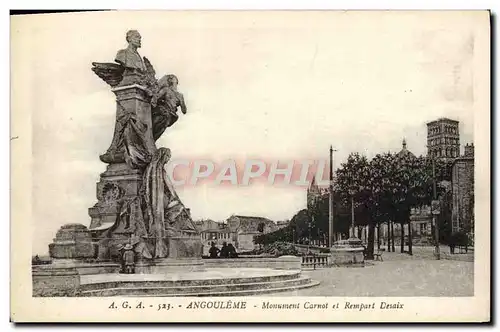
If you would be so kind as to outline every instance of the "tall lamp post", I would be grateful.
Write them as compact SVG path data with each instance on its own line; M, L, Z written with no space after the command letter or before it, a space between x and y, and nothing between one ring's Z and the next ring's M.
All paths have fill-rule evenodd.
M439 231L437 219L437 214L438 216L440 212L439 205L439 201L437 198L436 182L435 169L435 161L433 157L432 159L432 165L433 187L433 200L431 203L431 211L433 219L435 240L435 253L434 253L437 260L440 260L439 233Z
M351 238L356 238L355 229L355 223L354 204L354 200L355 190L351 189L349 192L351 200L351 225L352 231Z
M333 203L333 152L338 150L334 150L332 146L330 146L330 159L329 188L329 225L328 242L328 246L331 247L333 246L333 208L334 210Z

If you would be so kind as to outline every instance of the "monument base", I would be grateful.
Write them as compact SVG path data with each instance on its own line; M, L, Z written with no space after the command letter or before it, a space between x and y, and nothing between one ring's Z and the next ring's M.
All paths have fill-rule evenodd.
M49 244L49 251L50 257L57 259L79 259L94 258L96 251L96 249L93 243L91 234L85 225L78 224L65 224L57 232L53 243Z
M362 241L357 238L349 238L349 239L336 242L330 249L331 261L332 266L350 266L357 267L355 266L364 267L364 249L365 249L362 245Z
M291 291L315 286L319 284L308 276L303 274L299 265L295 265L298 269L284 269L279 266L271 268L242 267L232 263L237 260L225 260L225 264L218 267L213 266L204 270L203 262L196 259L164 259L153 262L142 262L136 266L136 273L132 274L118 273L119 265L111 263L84 263L73 260L56 260L51 265L33 265L33 297L51 297L134 296L236 296L255 295L285 291Z
M292 291L315 286L319 284L308 276L302 274L300 270L282 270L251 268L222 268L218 269L209 269L203 272L172 272L168 274L130 274L94 275L82 276L79 296L86 297L133 296L175 297L200 296L210 297L223 296L240 296L257 295L287 291Z
M175 272L177 273L182 272L197 272L204 271L205 267L204 263L201 258L167 258L151 261L141 261L135 264L135 274L167 274Z

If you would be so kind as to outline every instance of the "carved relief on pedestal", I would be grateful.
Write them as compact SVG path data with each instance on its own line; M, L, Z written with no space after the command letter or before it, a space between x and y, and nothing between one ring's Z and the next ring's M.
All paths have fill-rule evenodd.
M123 190L115 183L113 182L106 182L102 187L99 194L98 195L98 199L105 205L109 205L117 202L124 194Z

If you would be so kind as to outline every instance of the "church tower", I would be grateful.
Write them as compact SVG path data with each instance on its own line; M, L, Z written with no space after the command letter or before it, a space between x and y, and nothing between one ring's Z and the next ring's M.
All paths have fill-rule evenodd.
M309 187L307 190L307 209L311 209L315 202L321 195L322 194L320 189L318 185L316 183L315 178L314 176Z
M407 149L407 146L406 139L403 138L402 143L402 150L396 154L397 156L397 157L401 158L407 156L411 157L412 158L416 158L414 154Z
M459 125L458 121L446 118L440 118L440 119L427 123L427 145L428 151L427 156L447 161L452 161L460 155L460 146Z

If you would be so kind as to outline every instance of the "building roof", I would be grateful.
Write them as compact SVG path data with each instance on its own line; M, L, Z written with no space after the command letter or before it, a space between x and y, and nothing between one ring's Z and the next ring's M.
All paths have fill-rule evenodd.
M416 158L414 154L407 149L406 141L407 140L403 139L402 144L402 150L395 155L398 157L410 156L412 158Z
M316 183L316 175L314 175L312 179L309 187L308 190L311 191L320 192L319 187Z
M250 222L254 221L265 222L270 222L274 223L273 221L269 219L264 217L254 216L246 216L238 215L234 215L231 217L236 217L240 219L240 221L245 221Z
M447 118L441 117L443 118L439 118L436 120L431 121L427 123L427 126L440 122L444 122L459 123L459 121Z
M259 224L264 223L265 226L269 228L270 227L273 229L277 229L277 226L275 222L267 218L256 216L251 216L233 215L228 218L228 225L231 229L235 227L238 228L240 232L253 232L257 231ZM236 218L239 222L236 227L234 223Z
M231 233L231 230L227 228L223 229L206 229L199 232L201 233Z
M471 144L467 144L465 145L464 154L458 157L453 160L453 164L463 161L467 162L474 161L474 145L472 142Z

